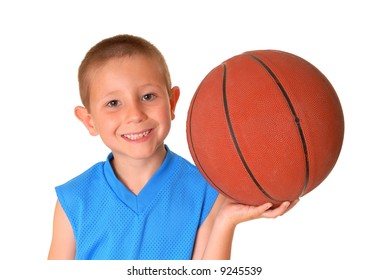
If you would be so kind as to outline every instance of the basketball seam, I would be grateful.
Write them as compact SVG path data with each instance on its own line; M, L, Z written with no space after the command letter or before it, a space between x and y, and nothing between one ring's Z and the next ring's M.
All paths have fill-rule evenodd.
M193 140L192 139L192 113L196 98L197 98L198 92L199 92L203 82L205 78L200 84L197 90L194 95L193 100L188 113L189 115L189 123L190 123L189 127L189 131L190 145L192 149L193 153L192 155L197 167L202 171L201 173L206 177L208 182L213 186L220 192L229 197L232 198L231 196L227 194L220 188L218 186L210 177L202 166L200 161L197 155Z
M288 94L275 74L270 68L269 66L265 64L262 60L257 57L253 55L248 53L243 54L249 57L250 57L260 64L271 76L281 91L293 115L295 123L297 127L302 144L305 158L305 172L306 176L305 177L305 181L301 192L299 196L303 196L305 193L309 181L310 175L309 164L308 151L306 142L303 130L295 109L288 95Z
M226 84L227 76L226 65L227 64L223 63L223 101L225 114L227 121L228 126L230 133L230 135L234 144L235 148L242 163L248 174L253 182L257 187L265 196L274 201L279 202L281 201L279 200L278 200L269 195L259 183L255 177L249 166L245 160L242 152L239 146L232 124L231 118L230 118L228 105L227 98L227 93Z

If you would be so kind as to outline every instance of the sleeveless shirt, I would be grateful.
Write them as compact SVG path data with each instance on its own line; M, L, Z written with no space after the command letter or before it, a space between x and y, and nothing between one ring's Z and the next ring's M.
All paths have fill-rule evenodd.
M71 224L76 242L76 259L97 259L104 260L113 259L117 260L124 259L191 259L197 231L208 215L217 196L217 192L208 184L193 164L169 150L166 145L167 154L161 166L144 187L139 194L135 195L124 186L116 177L110 163L114 155L109 154L106 161L98 163L80 175L60 186L56 187L58 199Z

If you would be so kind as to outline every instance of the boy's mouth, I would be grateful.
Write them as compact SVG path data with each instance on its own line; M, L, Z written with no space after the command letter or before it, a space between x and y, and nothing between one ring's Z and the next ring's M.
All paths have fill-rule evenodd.
M152 129L150 129L139 133L123 134L122 137L126 138L133 141L138 140L145 137L150 133Z

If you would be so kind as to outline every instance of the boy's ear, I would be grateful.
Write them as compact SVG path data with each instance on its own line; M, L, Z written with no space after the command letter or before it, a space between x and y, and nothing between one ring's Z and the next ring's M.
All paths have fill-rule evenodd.
M171 119L174 120L175 116L175 111L176 105L178 101L180 95L180 91L179 87L175 86L171 89L170 103L171 113Z
M88 130L90 134L90 135L95 136L99 135L94 125L93 120L91 115L86 108L81 106L77 106L76 108L75 106L74 112L76 116L85 126Z

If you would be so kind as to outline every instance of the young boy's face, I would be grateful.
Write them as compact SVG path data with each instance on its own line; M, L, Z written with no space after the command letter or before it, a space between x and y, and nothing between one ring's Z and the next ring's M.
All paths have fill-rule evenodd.
M148 158L152 156L163 148L163 143L170 130L171 121L174 117L174 110L179 94L178 88L173 88L171 97L169 97L162 69L155 60L142 55L135 55L131 57L113 58L109 60L101 67L92 70L89 83L90 101L89 111L82 120L92 135L100 135L103 141L112 151L115 157L122 156L128 156L135 159Z

